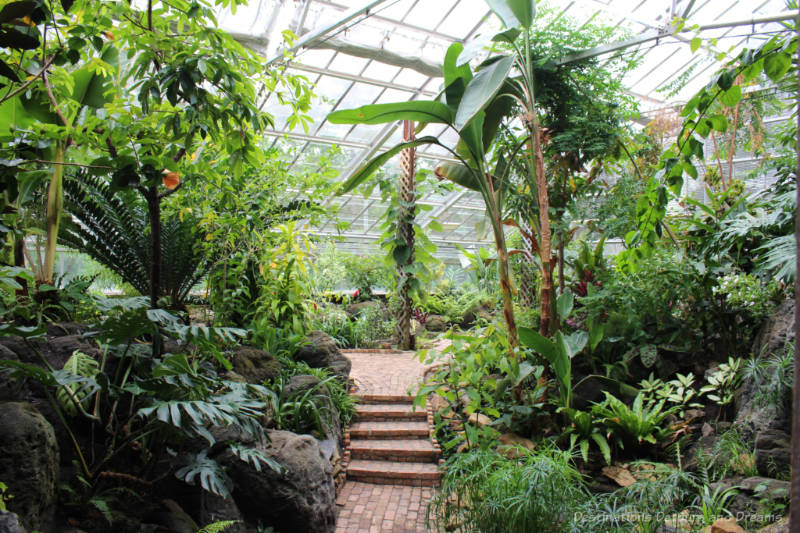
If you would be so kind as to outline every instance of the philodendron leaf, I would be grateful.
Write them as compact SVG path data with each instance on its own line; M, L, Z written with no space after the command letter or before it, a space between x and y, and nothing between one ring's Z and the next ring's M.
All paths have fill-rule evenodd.
M474 117L486 107L497 93L506 79L514 63L514 56L505 56L478 72L468 84L460 103L455 117L454 126L459 131Z
M559 296L557 300L557 310L559 317L562 321L566 319L570 314L573 308L574 302L574 296L570 290L567 290Z
M410 101L393 103L368 105L353 109L336 111L328 115L327 120L334 124L368 124L372 125L393 122L399 120L408 120L420 122L451 124L453 120L453 112L446 104L436 101Z

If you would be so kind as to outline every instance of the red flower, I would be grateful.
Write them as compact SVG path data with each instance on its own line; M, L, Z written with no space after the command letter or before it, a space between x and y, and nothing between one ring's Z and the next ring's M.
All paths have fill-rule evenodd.
M356 289L351 297L356 298L358 297L360 293L358 289Z

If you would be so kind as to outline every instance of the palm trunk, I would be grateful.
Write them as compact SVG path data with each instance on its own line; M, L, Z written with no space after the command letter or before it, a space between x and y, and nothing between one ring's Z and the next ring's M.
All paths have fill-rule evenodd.
M402 174L399 181L399 198L402 204L398 217L398 233L405 246L410 250L409 258L402 264L397 264L398 286L398 296L400 300L400 307L398 311L396 332L401 349L408 350L415 348L415 340L411 332L411 310L412 306L410 290L410 282L413 275L407 271L407 267L414 263L414 229L413 225L414 211L413 203L415 199L415 159L416 151L413 147L402 150L401 157ZM414 139L414 132L413 123L409 121L403 121L404 134L403 138L406 142Z
M52 172L48 189L46 213L46 241L44 266L42 274L43 281L53 283L56 249L60 218L63 207L63 171L64 153L64 143L58 142L54 161L55 163Z
M540 242L540 255L542 271L540 333L544 336L549 336L551 329L552 308L551 299L553 285L552 284L551 249L551 234L549 218L549 198L545 174L538 119L534 116L531 126L531 135L534 151L535 177L537 189L537 197L539 213L539 223L541 235Z
M161 291L161 237L160 212L160 201L157 186L150 186L147 190L146 196L148 208L148 213L151 232L151 254L150 277L150 291L151 307L154 308L158 307L158 301Z

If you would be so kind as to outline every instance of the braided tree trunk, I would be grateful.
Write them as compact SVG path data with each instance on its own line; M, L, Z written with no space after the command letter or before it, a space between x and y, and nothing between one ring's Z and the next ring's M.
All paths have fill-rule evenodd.
M414 215L416 149L408 148L401 151L401 174L398 194L401 206L398 222L398 236L410 252L404 264L397 264L399 306L396 332L401 349L408 350L415 348L415 339L411 331L411 317L412 305L410 291L410 282L413 275L406 268L414 263L414 229L413 225ZM403 124L403 136L404 142L414 140L414 128L412 122L405 120Z
M533 229L527 220L522 219L520 223L522 229L527 235L523 234L522 237L523 250L526 252L523 256L521 267L519 283L519 300L521 305L531 309L535 304L535 293L537 289L535 277L535 266L533 262L534 253L536 253L534 244L530 236L533 236Z

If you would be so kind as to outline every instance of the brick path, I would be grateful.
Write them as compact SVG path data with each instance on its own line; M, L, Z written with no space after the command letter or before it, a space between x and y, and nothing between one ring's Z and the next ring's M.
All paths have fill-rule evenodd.
M337 533L426 533L425 512L433 490L429 485L438 483L437 461L439 451L428 438L430 430L427 413L423 410L412 411L408 394L413 394L425 368L414 356L414 352L373 352L343 351L352 363L351 375L356 385L355 394L361 398L362 404L358 407L360 419L349 428L349 451L352 455L348 470L348 479L338 497Z

